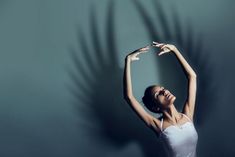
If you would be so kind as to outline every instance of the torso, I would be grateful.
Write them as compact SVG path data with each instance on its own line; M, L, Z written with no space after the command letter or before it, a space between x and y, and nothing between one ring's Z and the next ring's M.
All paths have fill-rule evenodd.
M196 129L195 130L194 125L190 118L184 114L181 113L182 115L177 124L170 124L172 123L165 121L161 116L160 118L161 122L159 128L159 133L160 140L164 142L166 151L168 154L168 156L175 157L180 157L184 156L191 157L195 157L196 155L196 149L197 141L198 137Z
M178 120L177 124L172 124L172 123L167 121L164 119L163 123L162 130L164 130L170 126L173 125L174 125L178 126L176 125L180 126L190 121L184 116L182 115L184 114L181 114L181 118ZM161 119L163 117L160 117L160 121ZM160 128L160 124L159 127ZM158 130L160 131L160 129Z

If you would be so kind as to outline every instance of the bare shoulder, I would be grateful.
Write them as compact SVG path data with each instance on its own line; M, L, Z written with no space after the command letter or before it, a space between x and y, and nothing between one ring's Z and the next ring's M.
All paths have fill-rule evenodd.
M182 112L182 114L183 114L187 117L193 122L193 116L189 111L188 113L186 109L186 112Z

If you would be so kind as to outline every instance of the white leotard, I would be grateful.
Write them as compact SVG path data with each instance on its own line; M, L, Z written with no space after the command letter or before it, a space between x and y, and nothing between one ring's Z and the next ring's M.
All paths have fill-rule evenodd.
M169 157L196 157L196 149L198 137L198 135L193 123L190 119L189 117L182 113L189 121L181 125L172 125L168 127L163 130L162 127L163 121L163 117L161 120L161 128L160 139L165 143L165 147L166 151L167 152Z

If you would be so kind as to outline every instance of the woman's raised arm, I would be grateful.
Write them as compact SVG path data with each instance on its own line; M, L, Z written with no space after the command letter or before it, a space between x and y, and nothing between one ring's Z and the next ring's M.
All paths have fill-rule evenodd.
M147 126L156 128L157 124L159 127L159 120L155 118L151 115L145 111L145 110L136 99L133 94L132 88L131 75L131 62L139 59L137 56L141 53L147 52L147 51L149 48L149 46L146 46L146 47L139 49L133 52L128 55L127 56L125 60L124 76L123 79L123 89L124 97L127 102L131 107L137 114L145 123Z
M161 55L165 53L167 53L171 51L175 54L179 62L180 62L183 69L188 79L188 94L187 99L184 105L183 109L183 113L185 114L193 120L194 111L195 107L196 95L197 79L197 75L179 51L174 45L168 44L162 44L154 42L153 41L153 46L158 47L160 47L163 51L158 54Z

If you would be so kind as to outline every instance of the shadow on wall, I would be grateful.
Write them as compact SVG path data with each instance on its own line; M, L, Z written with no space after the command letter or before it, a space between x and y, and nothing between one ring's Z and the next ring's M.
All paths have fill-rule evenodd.
M94 138L98 138L117 147L122 147L127 144L134 141L140 145L146 157L164 156L162 145L153 135L154 135L144 124L126 103L123 98L122 85L123 69L118 68L118 63L115 33L115 25L114 4L113 0L109 5L106 22L105 43L108 43L105 47L101 42L97 27L96 13L94 8L91 9L90 25L91 39L93 41L86 41L86 35L82 31L78 34L81 51L79 54L76 50L70 49L74 64L76 68L76 71L68 71L72 80L72 84L69 89L74 98L74 104L77 109L77 113L79 117L83 117L83 123L88 132L90 131ZM199 60L203 58L200 40L195 44L190 27L187 36L186 42L184 42L178 17L174 17L175 24L175 28L178 33L175 38L172 35L167 22L165 21L165 15L161 9L160 4L155 4L158 17L161 21L156 25L164 27L164 36L162 37L158 36L158 27L155 27L145 10L138 1L133 1L143 20L151 40L164 41L162 42L174 41L182 47L186 52L190 52L189 57L199 76L199 93L198 105L196 109L196 121L200 122L199 116L205 117L205 112L210 108L209 98L207 98L205 102L206 93L211 91L210 83L205 78L209 76L205 73L209 67L208 65L202 64L204 60ZM164 71L159 71L162 77L168 84L169 80L163 78L168 78L170 70L172 72L171 64L173 59L171 58L160 61L159 68L164 67ZM178 77L178 73L175 73Z
M173 14L169 19L163 9L164 8L159 1L153 1L153 5L155 9L156 13L156 18L152 19L145 8L141 4L138 0L133 0L135 6L144 24L150 40L154 40L159 41L166 43L174 43L179 49L182 54L196 72L198 81L197 92L197 100L195 110L195 117L194 115L195 125L198 126L203 125L209 115L215 107L217 94L215 88L215 70L213 66L210 62L210 58L207 52L209 51L204 48L202 35L196 35L189 21L187 21L186 27L182 24L181 19L173 6L171 10L168 10ZM169 88L176 89L176 94L181 93L177 99L180 97L180 99L177 104L183 104L178 107L182 108L185 101L187 97L187 82L186 75L182 75L182 69L180 74L178 69L171 67L179 66L178 60L176 64L175 62L176 60L174 56L173 57L169 57L164 60L160 59L157 66L159 66L161 79L163 84L169 84ZM172 20L173 24L173 28L170 27L170 22L167 20ZM173 75L175 79L171 79ZM155 23L152 21L158 21Z
M2 14L3 13L5 8L8 8L6 6L8 5L9 1L5 0L0 0L0 14Z

